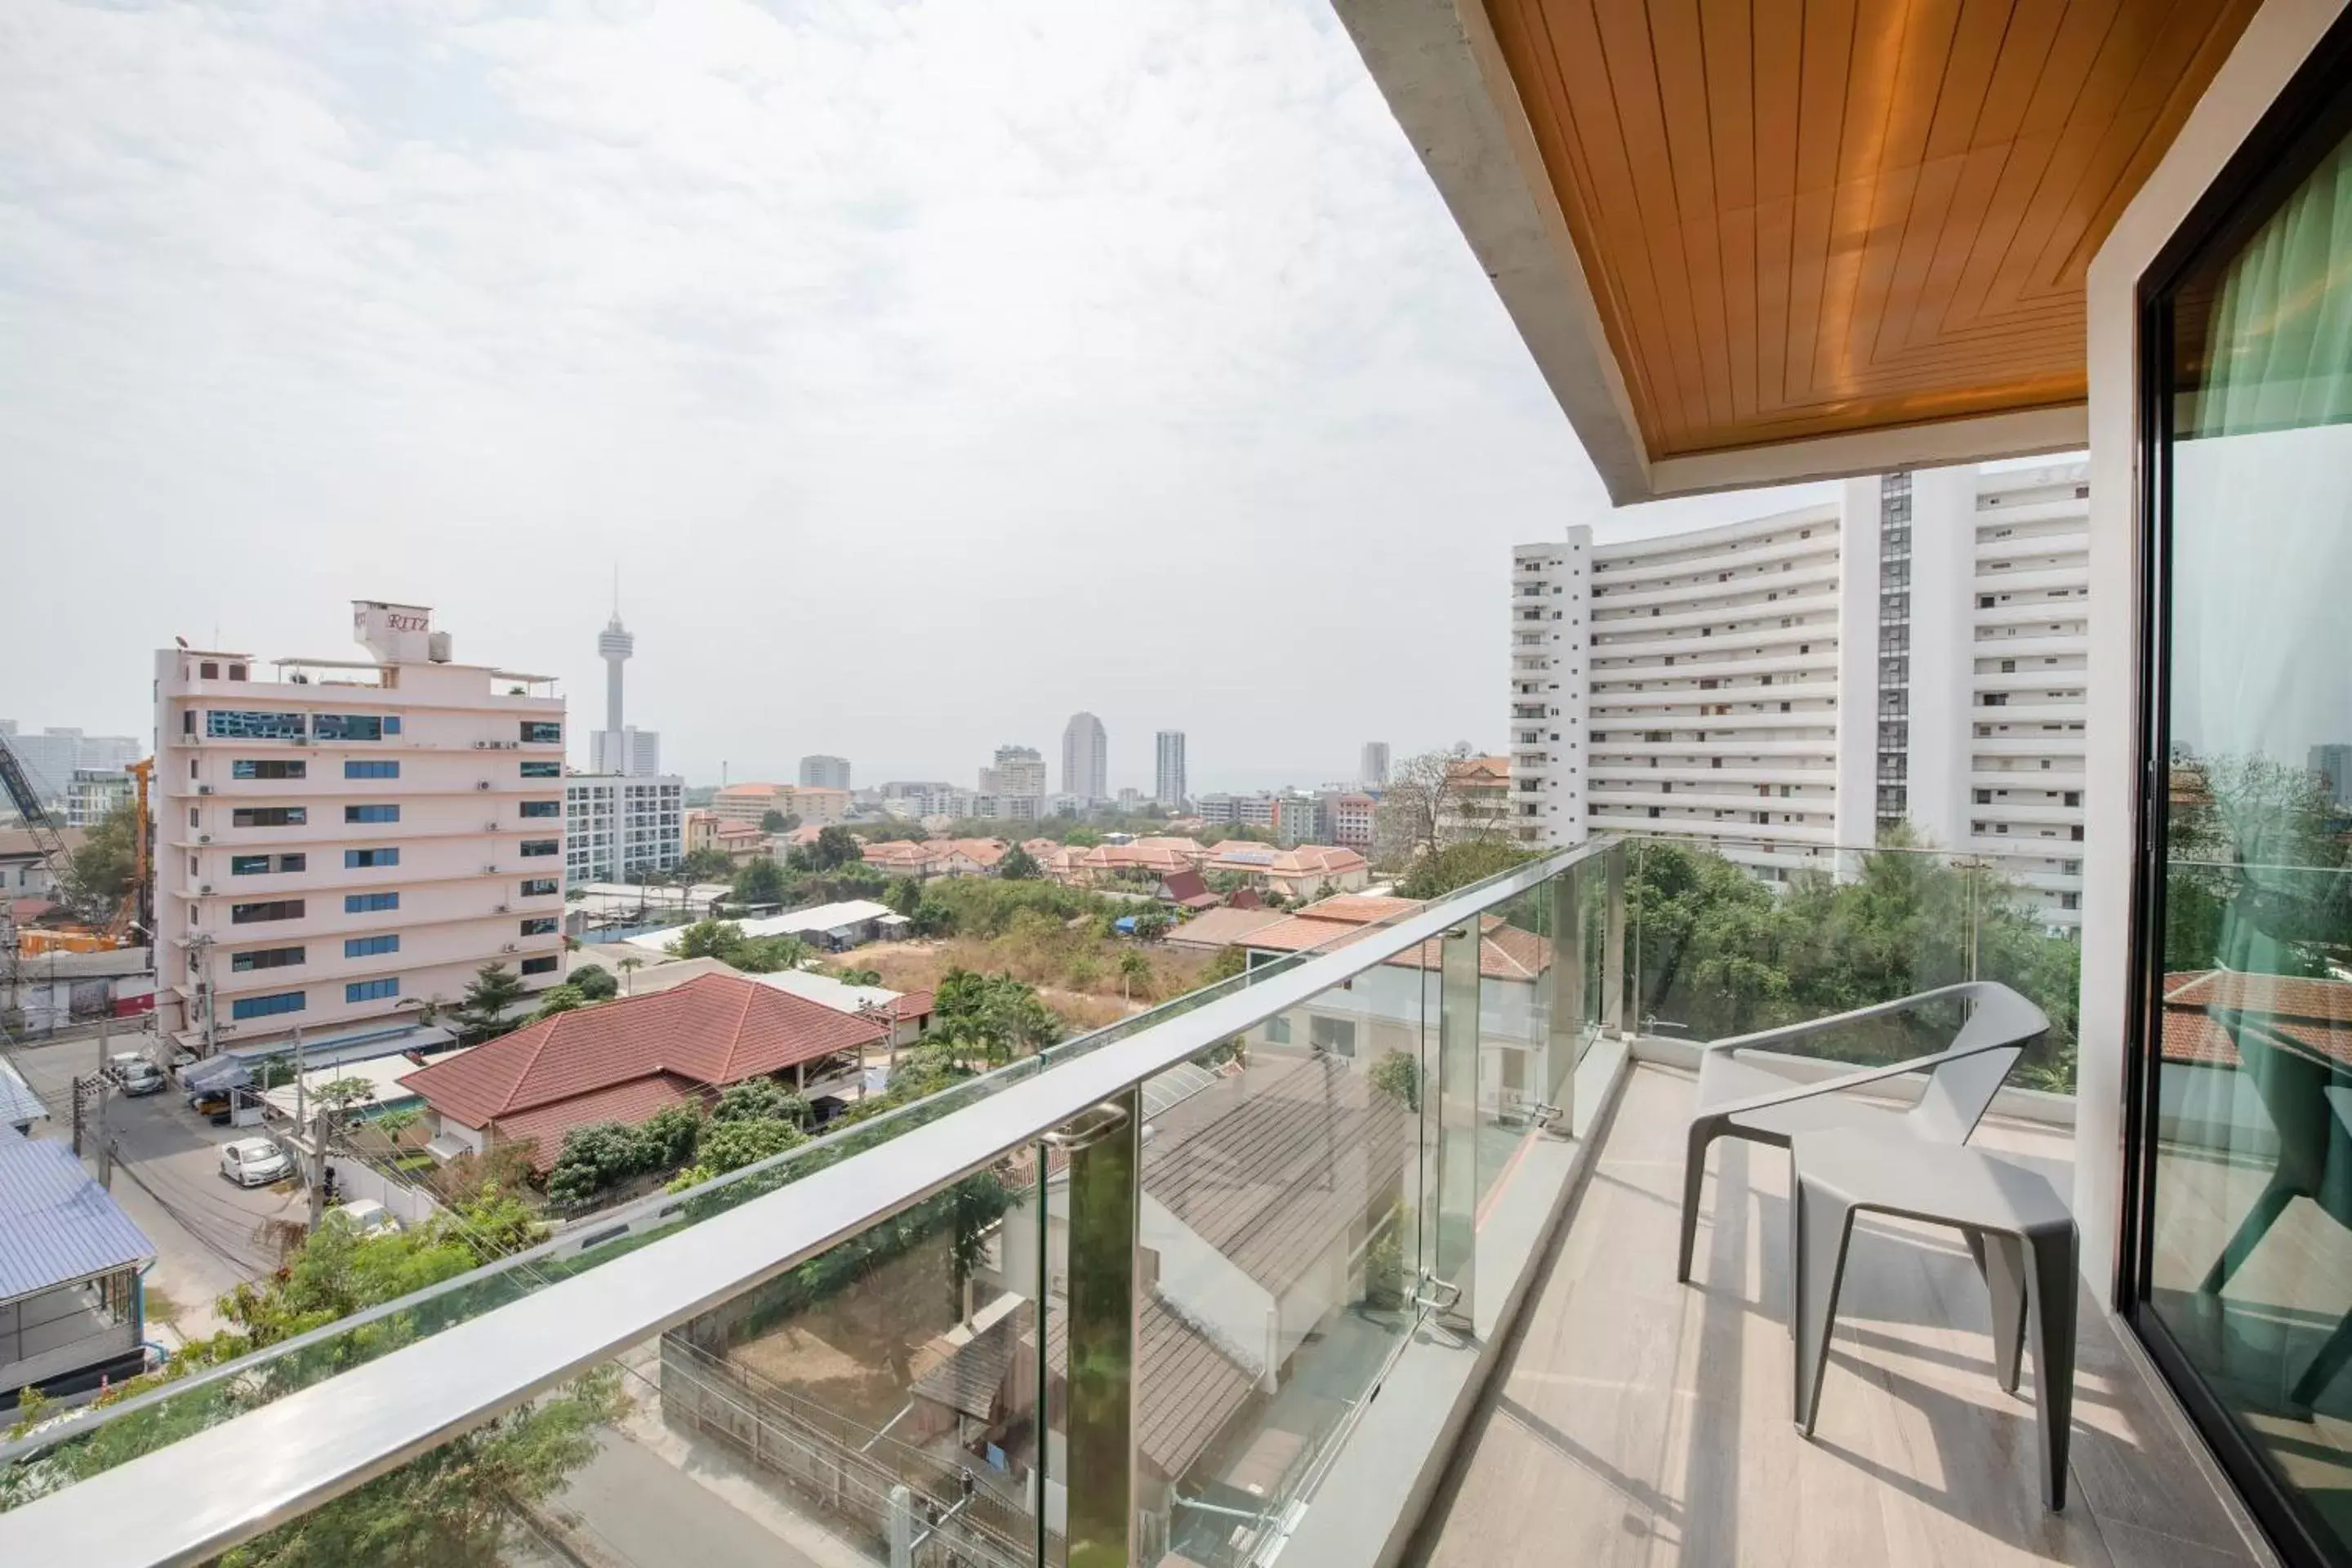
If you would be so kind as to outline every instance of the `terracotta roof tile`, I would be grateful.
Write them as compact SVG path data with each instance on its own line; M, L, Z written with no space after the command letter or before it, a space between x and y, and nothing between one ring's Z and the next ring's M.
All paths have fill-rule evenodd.
M530 1143L532 1168L542 1173L551 1170L566 1135L572 1128L610 1121L635 1126L668 1106L699 1100L698 1087L685 1079L667 1074L638 1079L499 1119L492 1124L498 1142Z
M879 1040L879 1026L738 975L711 973L653 995L630 997L559 1015L410 1075L404 1081L437 1111L473 1127L662 1073L716 1089Z

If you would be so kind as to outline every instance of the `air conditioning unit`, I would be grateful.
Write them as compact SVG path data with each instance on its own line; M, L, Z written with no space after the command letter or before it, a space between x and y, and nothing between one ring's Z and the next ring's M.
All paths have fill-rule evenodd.
M486 792L491 788L491 782L486 779L477 781L476 789Z
M514 953L520 951L519 944L514 942L509 942L502 945L501 952L505 953Z
M492 749L495 743L490 742L478 740L472 743L475 750Z
M197 835L196 842L200 844L208 844L212 841L209 833L201 833Z
M499 831L501 826L499 822L494 819L485 824L486 831L494 832Z
M195 793L200 795L209 795L214 793L212 785L205 784L198 784Z
M509 906L502 903L494 907L494 912L502 915L509 913L510 910Z
M200 884L198 889L199 895L211 895L214 889L211 884Z
M488 864L483 867L483 873L487 875L496 875L499 868L494 864Z

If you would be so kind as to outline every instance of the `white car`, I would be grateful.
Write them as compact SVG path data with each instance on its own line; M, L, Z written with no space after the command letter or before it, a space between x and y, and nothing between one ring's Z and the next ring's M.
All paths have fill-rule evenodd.
M162 1072L143 1055L135 1052L117 1054L110 1058L109 1068L126 1096L135 1097L160 1092L165 1086L166 1081Z
M222 1175L243 1187L267 1185L285 1179L292 1174L292 1164L276 1143L264 1138L246 1138L233 1141L221 1146L220 1160Z

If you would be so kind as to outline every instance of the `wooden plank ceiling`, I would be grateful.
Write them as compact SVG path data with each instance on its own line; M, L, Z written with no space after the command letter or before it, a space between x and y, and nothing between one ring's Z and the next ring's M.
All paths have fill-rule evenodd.
M2084 397L2084 281L2089 258L2184 120L2259 0L1486 0L1496 36L1542 153L1653 458L2076 402Z

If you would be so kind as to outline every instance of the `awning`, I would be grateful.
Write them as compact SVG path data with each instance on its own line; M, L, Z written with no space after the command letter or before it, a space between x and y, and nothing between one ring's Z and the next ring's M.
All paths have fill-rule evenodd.
M0 1060L0 1125L14 1126L39 1120L47 1120L50 1115L46 1105L15 1067L4 1060Z

